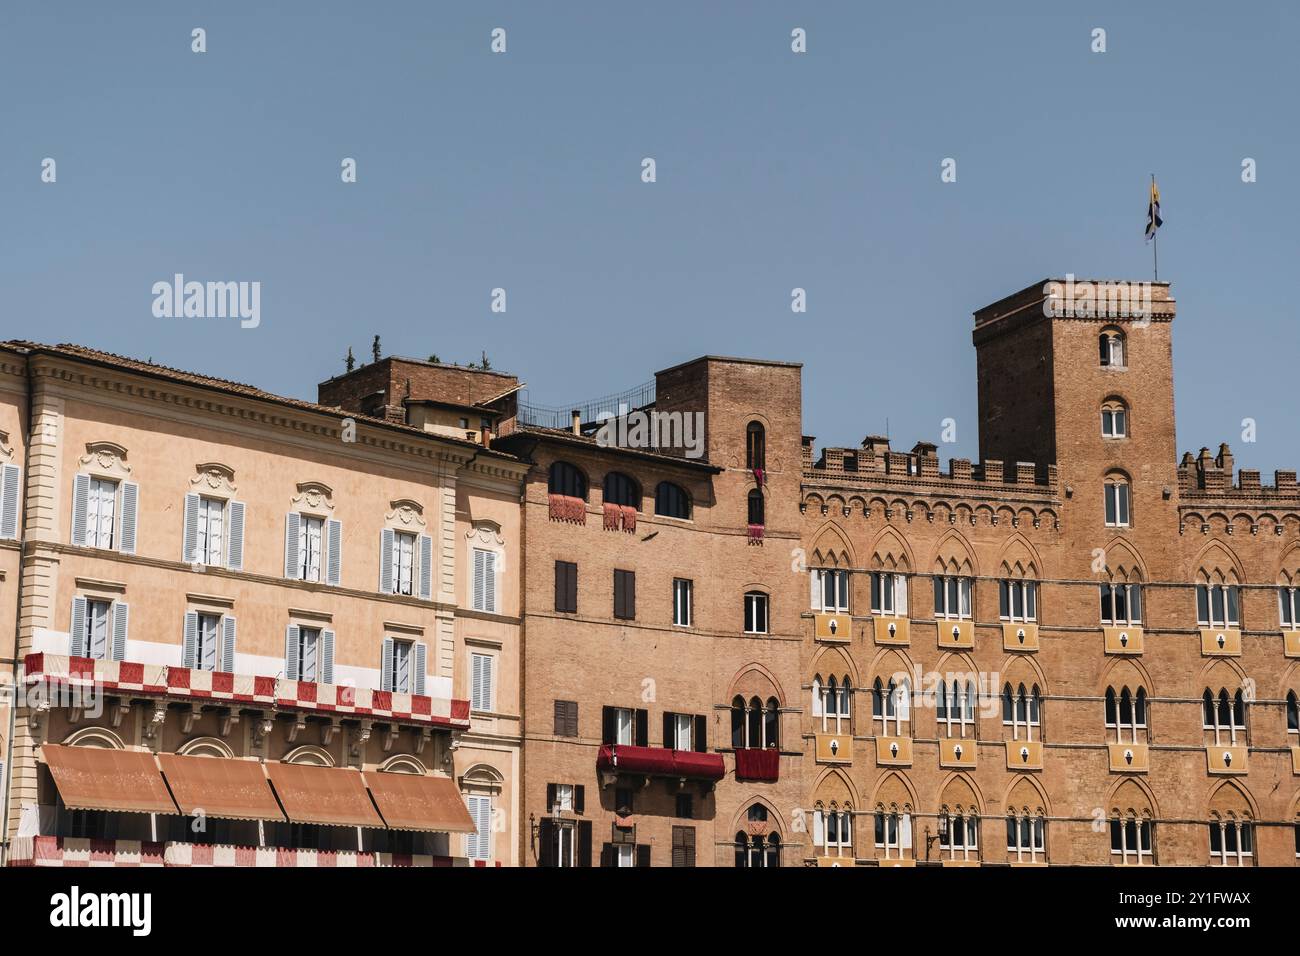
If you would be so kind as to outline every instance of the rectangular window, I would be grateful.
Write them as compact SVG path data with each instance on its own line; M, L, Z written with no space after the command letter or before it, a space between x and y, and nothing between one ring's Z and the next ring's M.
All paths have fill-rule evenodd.
M1130 865L1149 865L1152 861L1152 824L1148 819L1125 818L1112 818L1110 822L1111 854L1119 862Z
M472 683L471 694L471 709L479 711L493 711L494 660L493 655L474 653L471 656Z
M674 626L688 627L692 626L693 616L693 581L686 579L673 579L673 622Z
M319 656L320 640L320 629L300 627L298 633L298 653L299 669L298 680L305 682L316 682L320 680Z
M1121 626L1141 624L1141 599L1140 586L1133 584L1101 584L1100 588L1101 608L1101 621L1103 625Z
M677 793L676 800L675 816L679 818L689 819L693 818L694 814L693 795L689 793Z
M473 860L489 860L491 856L492 816L491 797L485 796L467 795L464 800L476 827L475 832L466 835L466 856Z
M1119 481L1107 481L1104 487L1105 493L1105 522L1107 526L1125 527L1130 525L1130 490L1127 482Z
M933 577L934 587L935 616L948 619L970 619L972 603L972 586L970 577L942 576Z
M224 528L225 500L202 497L199 500L197 532L197 560L204 564L218 566L224 564Z
M1025 580L1003 580L999 582L1000 592L1000 618L1005 621L1018 622L1036 622L1036 582Z
M216 615L199 613L197 617L196 644L195 665L198 670L216 671L219 657L218 644L220 637L220 617Z
M112 605L109 601L86 600L86 631L85 640L86 656L99 660L109 659L110 633L112 616L111 611Z
M578 703L574 701L554 700L554 736L578 737Z
M404 595L413 595L416 564L415 558L417 538L415 534L403 532L394 532L392 545L393 593Z
M302 580L317 582L321 581L321 559L324 518L301 515L299 522L299 576Z
M614 574L614 602L613 613L615 618L625 620L635 619L635 575L633 571L615 569Z
M964 817L958 814L951 814L939 820L939 843L941 851L946 851L949 859L956 860L965 860L978 859L978 817L974 816Z
M757 634L768 634L768 595L761 592L750 592L745 595L744 602L744 628L746 633Z
M690 751L694 749L693 735L694 719L691 715L681 714L669 714L670 721L671 739L664 744L672 749Z
M576 613L578 609L577 578L578 566L575 562L561 561L555 561L555 611L565 613Z
M497 553L491 550L475 548L473 552L473 609L490 613L497 613L496 580Z
M675 826L672 829L672 867L695 867L695 827Z
M634 710L625 708L616 708L615 713L615 744L629 746L634 745L635 725Z
M118 483L107 479L90 478L87 502L86 546L110 550L114 547L114 540Z
M1300 588L1292 587L1279 587L1280 622L1283 628L1292 629L1300 627Z
M907 616L907 579L905 575L893 572L871 572L871 609L873 614L885 616Z
M547 811L574 812L574 786L570 784L554 784L554 798Z
M615 847L616 855L616 866L620 868L634 868L636 865L636 846L624 844Z
M1239 590L1237 585L1217 585L1197 584L1197 602L1198 624L1208 627L1239 627Z
M553 849L554 866L562 868L571 868L576 866L576 828L571 821L555 821L553 833L554 844Z
M1043 817L1023 817L1018 820L1013 816L1007 816L1007 845L1008 855L1014 854L1017 862L1036 862L1040 855L1045 855L1045 830Z
M405 641L393 641L392 671L392 691L399 693L413 693L413 643Z

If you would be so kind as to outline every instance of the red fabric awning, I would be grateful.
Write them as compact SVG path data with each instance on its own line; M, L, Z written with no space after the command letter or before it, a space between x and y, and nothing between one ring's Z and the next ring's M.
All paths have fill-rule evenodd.
M360 772L348 769L319 767L295 764L267 763L266 767L269 777L289 819L294 822L381 828L385 825L375 809Z
M147 752L46 744L42 746L42 756L50 771L64 805L70 809L138 812L177 815L177 810L155 761L154 754Z
M452 778L388 772L366 772L364 778L384 821L391 829L439 832L473 833L477 829Z
M744 748L735 750L736 766L736 779L743 780L777 782L779 774L779 751L775 748Z
M725 764L721 754L623 745L602 745L598 754L597 768L605 771L714 780L720 780L725 774Z
M205 816L228 819L281 821L285 819L259 762L224 758L160 754L159 759L163 772L178 806L185 815L192 816L201 813Z

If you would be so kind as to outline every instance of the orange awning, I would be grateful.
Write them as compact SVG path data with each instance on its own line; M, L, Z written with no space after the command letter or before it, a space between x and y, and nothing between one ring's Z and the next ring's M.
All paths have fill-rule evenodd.
M267 763L266 769L288 817L292 822L380 828L384 826L370 799L360 772L348 769L319 767L295 764Z
M386 772L366 772L365 780L384 820L392 829L443 832L476 832L476 827L452 779L445 777Z
M148 752L43 744L42 754L65 806L70 809L138 812L176 815L177 811L152 754Z
M161 754L159 758L163 772L177 804L184 814L191 816L201 813L206 816L226 819L283 821L284 818L260 764L252 761L223 758Z

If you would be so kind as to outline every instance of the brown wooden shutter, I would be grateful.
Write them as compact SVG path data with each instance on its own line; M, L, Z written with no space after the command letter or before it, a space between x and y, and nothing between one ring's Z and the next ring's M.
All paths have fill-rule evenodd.
M674 714L666 711L663 716L663 744L664 748L673 749L675 744L673 732L674 726Z
M641 747L648 747L648 711L641 709L635 710L635 745Z
M613 573L613 614L615 618L621 618L625 617L624 610L624 583L622 573L616 569Z
M647 868L651 867L651 846L647 844L641 844L636 846L636 866L639 868Z
M566 591L569 611L576 613L578 609L578 593L577 589L578 581L578 566L576 562L569 562L567 569L567 574Z
M567 611L566 600L567 588L566 584L567 576L564 562L556 561L554 567L554 607L556 611Z
M602 744L611 745L616 742L616 709L609 706L602 707Z
M569 701L567 711L568 709L566 728L568 736L577 737L579 733L578 727L579 709L579 704L575 701Z
M538 865L542 867L554 867L556 863L554 856L555 833L554 828L554 821L547 819L542 819L539 823L538 838L539 842L538 851Z
M557 785L549 782L546 786L546 807L548 814L552 810L555 804L557 796Z
M635 572L625 572L627 581L626 588L625 605L626 615L628 619L634 619L636 615L635 606Z
M554 735L559 736L565 735L565 702L560 700L554 700L553 727L553 731Z
M605 843L602 846L600 866L606 868L614 866L614 848L612 843Z
M579 821L578 828L577 866L588 868L592 867L592 852L593 846L592 835L593 831L592 820Z
M575 813L580 814L584 813L585 807L585 789L584 785L576 785L574 789L574 797L573 801Z
M694 750L698 752L707 752L707 718L701 714L694 717L695 722L694 729Z

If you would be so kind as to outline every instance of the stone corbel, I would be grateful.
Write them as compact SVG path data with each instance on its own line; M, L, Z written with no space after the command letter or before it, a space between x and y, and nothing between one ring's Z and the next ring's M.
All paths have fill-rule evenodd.
M155 740L165 722L167 710L166 702L162 700L154 701L152 711L148 716L142 729L142 736L147 740Z
M239 723L239 714L232 709L228 709L220 714L218 724L220 735L224 738L228 737L231 729Z
M390 752L398 737L401 731L401 727L395 723L390 723L384 736L382 742L382 750L386 753Z
M182 733L188 736L191 732L195 723L201 714L192 706L182 713L181 720L181 725Z
M274 719L263 713L259 713L251 727L251 744L254 749L261 750L274 727Z
M120 728L124 719L130 714L132 707L131 701L124 699L120 699L117 705L112 709L111 718L111 722L114 729Z
M31 735L35 744L39 745L44 742L44 735L47 728L47 719L51 706L49 699L42 699L38 702L33 702L29 709L28 720Z
M362 719L357 729L353 738L351 749L351 753L353 757L361 757L363 748L370 739L372 731L372 722L367 719Z
M341 724L338 717L331 717L327 723L322 724L321 732L322 746L329 747L341 729Z
M289 743L296 743L299 732L305 729L306 725L306 719L305 715L297 715L289 726L287 739Z
M432 732L430 728L418 728L413 731L414 741L414 753L418 756L422 753L426 745L432 738Z

